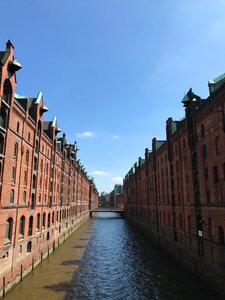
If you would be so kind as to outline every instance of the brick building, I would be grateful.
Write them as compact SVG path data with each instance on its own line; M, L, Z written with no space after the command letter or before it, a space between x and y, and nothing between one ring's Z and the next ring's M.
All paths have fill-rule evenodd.
M122 208L122 210L124 206L123 195L123 186L121 184L117 184L113 187L115 188L110 192L110 206L116 208Z
M166 141L159 141L155 137L152 141L152 151L146 149L144 159L139 158L138 162L134 164L124 179L124 196L126 216L142 228L151 238L156 243L185 266L198 274L202 278L221 293L225 295L225 241L224 237L225 223L225 110L225 74L209 82L209 95L207 99L202 99L190 89L182 100L185 110L185 118L176 122L170 118L166 121Z
M6 292L12 285L20 280L52 251L70 234L84 222L89 216L89 210L98 206L98 193L94 183L93 178L89 178L86 171L77 158L77 144L68 144L65 133L61 138L57 136L60 131L55 117L52 121L44 121L44 113L48 110L43 101L42 92L35 98L20 96L15 93L16 85L16 72L21 68L21 64L14 59L14 47L9 40L6 45L6 50L0 53L0 184L0 296Z

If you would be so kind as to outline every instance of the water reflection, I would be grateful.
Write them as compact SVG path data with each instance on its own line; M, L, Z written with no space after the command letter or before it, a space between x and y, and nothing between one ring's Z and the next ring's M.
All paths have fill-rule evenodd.
M99 213L94 215L96 222L91 238L84 255L78 272L74 275L73 282L73 288L67 294L66 299L116 299L164 299L168 300L181 299L198 299L211 300L218 299L210 290L193 275L187 272L172 261L156 247L150 243L123 219L112 213Z

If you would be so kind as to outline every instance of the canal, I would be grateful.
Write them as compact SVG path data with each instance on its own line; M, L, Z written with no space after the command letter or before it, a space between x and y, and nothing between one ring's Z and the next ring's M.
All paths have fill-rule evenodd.
M171 300L182 299L215 300L219 298L208 287L198 280L196 276L186 271L153 245L124 219L119 217L114 213L95 213L92 219L89 220L66 240L61 246L20 283L11 290L5 297L6 300L35 300L40 299L53 300L64 299L68 300L79 299L94 299L99 300L108 299L112 300L127 299L150 299Z

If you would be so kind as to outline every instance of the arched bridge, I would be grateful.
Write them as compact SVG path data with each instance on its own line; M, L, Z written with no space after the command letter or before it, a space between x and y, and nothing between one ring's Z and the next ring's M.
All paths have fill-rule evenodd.
M100 208L92 209L90 212L90 217L92 217L92 214L96 212L114 212L120 214L120 216L124 217L124 209L122 208L117 208L109 207L105 208L107 207L102 208L104 207L98 207Z

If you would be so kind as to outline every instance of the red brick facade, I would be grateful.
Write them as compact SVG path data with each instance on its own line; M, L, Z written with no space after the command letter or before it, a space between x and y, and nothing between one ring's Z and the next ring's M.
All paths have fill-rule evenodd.
M198 274L202 278L224 295L225 293L225 240L224 236L225 226L225 103L225 77L224 75L209 83L210 96L206 99L202 99L190 90L182 101L185 108L185 118L180 121L173 121L170 117L166 123L166 141L152 140L152 151L145 149L145 159L140 159L130 170L124 180L124 199L127 218L131 219L149 234L148 235L166 251L179 260L182 264Z
M60 131L57 125L56 118L49 122L44 121L44 114L47 108L44 104L42 93L38 94L37 98L23 97L15 94L16 82L16 72L22 67L14 58L14 51L13 46L9 40L6 45L6 51L0 51L0 178L0 296L6 292L14 283L19 281L69 235L89 217L89 210L98 207L98 194L92 178L88 177L86 171L76 158L77 149L76 144L67 144L65 133L61 139L56 136Z

